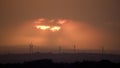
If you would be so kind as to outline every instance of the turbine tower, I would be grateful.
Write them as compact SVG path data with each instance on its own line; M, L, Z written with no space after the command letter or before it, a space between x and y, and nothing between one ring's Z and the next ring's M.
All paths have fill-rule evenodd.
M59 48L59 53L63 52L62 51L62 47L61 46L57 47Z
M33 46L32 41L29 45L29 50L30 54L33 54Z
M103 45L101 49L102 57L104 54L104 52L105 50Z
M74 43L73 48L75 54L76 52L76 45Z

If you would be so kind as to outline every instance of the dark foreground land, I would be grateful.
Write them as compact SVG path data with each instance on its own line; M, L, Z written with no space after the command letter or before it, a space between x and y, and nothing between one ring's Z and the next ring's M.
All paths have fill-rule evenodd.
M0 55L0 68L120 68L120 55L104 54L88 53L36 53L32 54L14 54Z
M46 59L42 59L44 60L38 60L30 61L22 63L12 63L0 64L0 68L120 68L120 63L115 63L111 62L108 60L103 60L95 62L96 61L86 61L78 62L70 63L66 63L60 62L62 63L58 62L60 63L53 62L52 60Z
M102 54L104 55L97 53L36 53L32 54L12 54L0 55L0 63L21 63L35 60L50 59L54 62L57 63L61 62L68 63L72 63L78 61L78 62L82 62L83 60L92 61L102 61L100 60L105 59L115 63L119 63L120 61L120 55L106 54Z

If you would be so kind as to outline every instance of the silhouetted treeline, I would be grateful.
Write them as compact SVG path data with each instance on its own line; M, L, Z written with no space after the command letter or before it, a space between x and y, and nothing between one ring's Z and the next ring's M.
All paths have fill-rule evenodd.
M0 64L0 68L120 68L120 63L115 63L111 62L108 60L102 60L98 62L94 61L86 61L80 62L68 63L60 62L62 63L58 62L60 63L56 63L51 60L47 59L42 59L44 60L39 60L26 62L22 63L14 63Z

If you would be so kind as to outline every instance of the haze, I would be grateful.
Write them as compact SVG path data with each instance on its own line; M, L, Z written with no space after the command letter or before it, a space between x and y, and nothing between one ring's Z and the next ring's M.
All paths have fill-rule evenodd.
M6 53L10 52L14 53L15 52L27 52L29 47L28 46L31 42L33 43L35 47L35 51L46 51L57 50L60 45L64 50L67 49L73 49L73 45L75 44L79 50L100 50L101 47L105 47L106 52L107 51L112 51L112 53L117 53L113 51L115 51L119 52L120 50L120 41L119 43L120 37L120 5L120 1L118 0L0 0L0 49L0 53ZM37 30L35 26L36 24L34 22L42 18L48 20L57 20L62 19L68 21L62 25L60 30L54 32L49 30L43 31L38 29ZM55 25L53 22L52 24L48 24L51 25Z

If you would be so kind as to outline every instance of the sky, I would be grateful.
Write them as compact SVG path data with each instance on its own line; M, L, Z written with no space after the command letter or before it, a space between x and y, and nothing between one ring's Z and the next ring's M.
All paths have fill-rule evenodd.
M35 50L47 51L56 50L60 45L64 50L71 49L72 49L74 44L80 50L98 50L102 47L105 47L105 50L113 50L120 51L120 41L119 43L120 37L120 1L118 0L0 0L0 53L17 52L27 52L29 47L28 46L31 42L34 44ZM58 31L53 32L49 30L43 31L34 27L37 25L42 25L34 23L40 19L45 19L45 22L42 24L47 25L56 26L56 24L55 23L59 20L63 20L67 21L63 24L58 26L62 28ZM52 23L49 23L52 20L56 21ZM43 24L47 22L49 24Z

